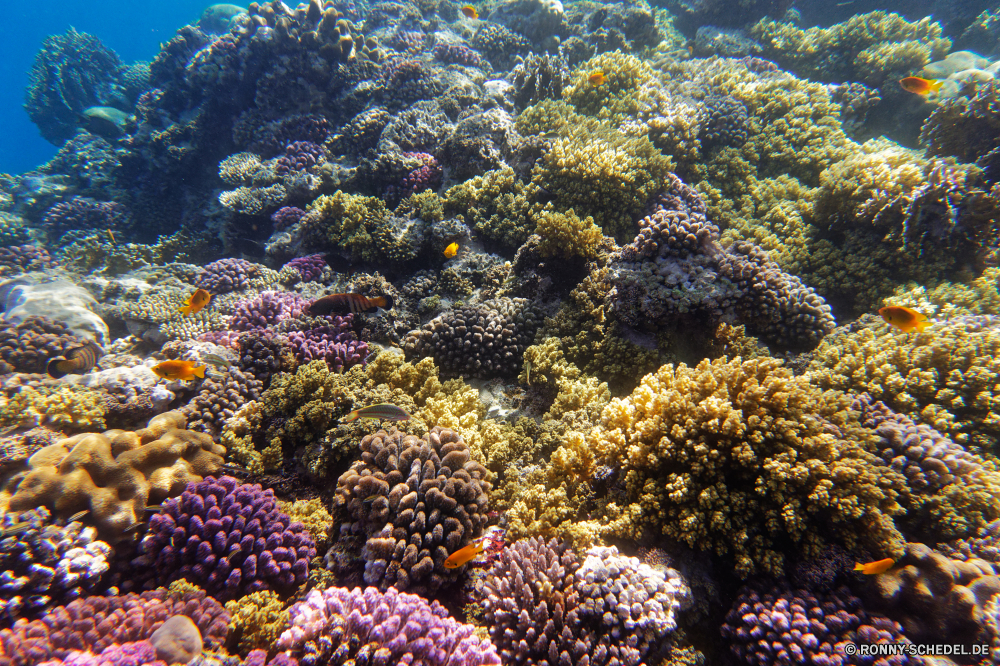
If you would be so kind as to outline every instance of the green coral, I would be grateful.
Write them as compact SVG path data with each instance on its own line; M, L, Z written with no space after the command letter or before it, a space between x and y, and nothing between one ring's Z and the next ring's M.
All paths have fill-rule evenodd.
M320 228L329 242L350 254L353 259L375 263L387 261L401 263L414 259L419 249L402 233L391 225L389 211L384 202L376 197L369 197L338 191L333 194L320 196L309 205L307 220L309 225Z
M581 114L596 117L616 125L633 118L644 108L640 100L645 89L658 83L656 74L648 63L635 56L614 51L594 56L577 69L570 84L563 97ZM591 74L599 71L604 74L604 82L597 86L590 81Z
M268 590L251 593L239 599L226 603L225 607L230 616L229 626L231 639L242 654L257 649L269 650L276 642L281 633L288 627L290 622L288 610L276 592Z

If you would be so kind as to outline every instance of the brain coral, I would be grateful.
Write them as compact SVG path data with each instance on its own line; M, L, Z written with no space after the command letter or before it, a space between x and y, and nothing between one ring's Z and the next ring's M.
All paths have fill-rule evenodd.
M605 529L633 534L646 524L697 549L734 554L736 571L745 576L754 571L782 572L786 553L795 548L809 549L832 539L851 547L864 544L881 553L901 548L902 540L890 517L902 511L896 499L905 489L905 477L880 465L882 461L865 449L873 435L850 417L848 396L815 388L803 377L796 377L776 359L728 360L724 357L691 367L667 365L645 377L629 397L612 399L601 417L602 425L585 438L570 439L552 455L553 473L566 481L590 482L601 464L618 469L625 486L625 518Z
M451 430L435 427L422 438L382 430L361 440L361 459L338 479L334 507L349 519L340 526L341 536L366 538L363 554L366 561L364 579L369 585L432 593L446 583L457 580L459 569L445 569L444 562L448 556L480 535L486 523L491 486L486 468L470 458L469 448L461 436Z
M589 664L596 666L637 663L644 658L651 664L676 626L676 613L690 604L690 590L677 572L671 569L659 572L633 558L619 555L616 548L593 547L582 562L565 546L553 539L547 543L534 537L513 544L502 551L483 583L484 606L491 635L506 663L558 666L564 664Z
M429 603L416 595L399 592L391 587L383 593L374 588L348 590L343 588L332 587L325 590L312 590L306 598L290 607L291 625L277 640L277 649L298 659L303 666L319 666L323 664L420 664L428 666L476 666L499 665L500 661L493 646L488 639L476 638L474 626L456 622L437 601Z
M216 479L210 476L201 481L190 484L180 497L166 501L161 511L150 520L149 532L141 544L142 555L133 562L153 585L180 578L204 585L206 590L220 599L230 599L244 594L270 589L288 593L307 579L309 561L316 553L314 541L301 523L294 522L276 506L273 490L262 490L260 485L239 484L236 479L226 476Z
M222 463L225 450L206 435L183 429L187 420L178 412L167 412L151 419L146 428L136 431L108 431L104 434L93 433L77 435L43 448L28 460L28 468L7 481L2 497L8 498L8 508L14 511L46 506L59 514L66 515L85 509L102 534L118 538L127 529L143 521L147 506L181 493L190 481L200 481L202 476L216 472Z

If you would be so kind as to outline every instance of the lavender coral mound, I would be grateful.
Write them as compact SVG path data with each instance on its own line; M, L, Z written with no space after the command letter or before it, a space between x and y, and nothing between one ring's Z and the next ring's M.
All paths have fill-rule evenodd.
M676 571L669 569L661 573L633 558L620 555L616 548L592 547L581 564L572 551L554 539L547 543L540 539L521 540L502 552L484 581L484 606L491 635L505 663L557 666L576 664L604 665L649 663L666 644L665 640L676 627L676 612L691 604L690 590Z
M250 285L250 279L260 271L258 265L243 259L225 258L206 265L197 282L197 287L205 289L213 294L220 294L244 290Z
M276 230L283 230L296 224L306 215L306 211L302 210L301 208L289 206L285 206L280 208L271 215L271 220Z
M28 272L47 269L54 266L55 262L46 249L33 245L21 245L10 247L0 247L0 274L11 272Z
M219 602L201 592L169 593L164 587L147 593L105 597L89 596L52 609L38 620L19 620L9 629L0 630L0 666L31 666L51 658L64 659L73 651L88 651L98 654L112 645L147 639L169 618L175 615L187 615L198 628L208 648L218 647L224 642L228 629L229 615Z
M143 640L109 646L97 655L91 652L73 651L63 659L56 659L43 662L40 666L167 666L166 662L157 659L156 649L149 641Z
M151 519L148 533L141 545L142 555L133 561L134 565L151 576L153 584L183 578L202 586L210 593L222 599L228 599L247 593L270 589L287 592L304 582L308 573L308 562L316 553L314 541L301 523L291 521L288 515L278 510L272 489L262 490L260 485L239 484L236 479L226 476L216 479L210 476L202 481L190 484L181 497L164 502L161 512Z
M322 254L313 254L293 259L284 265L285 267L294 269L300 274L302 281L306 282L318 280L322 275L327 264Z
M324 317L328 324L301 331L293 331L287 334L286 341L301 364L315 360L324 360L332 370L341 371L363 362L369 351L367 343L359 340L353 330L353 315Z
M277 649L297 658L303 666L319 666L324 664L365 663L377 665L404 664L419 664L427 666L478 666L501 664L500 659L490 641L476 638L474 626L457 622L435 601L430 603L418 596L400 592L392 588L382 592L374 588L348 590L343 588L332 587L323 591L313 590L304 601L294 604L290 609L291 627L283 632L277 643Z
M293 292L265 291L255 298L242 300L237 305L230 324L231 328L241 331L252 331L265 328L282 321L300 316L311 301Z
M30 525L26 532L0 540L0 617L13 619L22 615L30 615L53 603L65 603L91 592L97 587L108 568L107 559L111 552L110 545L96 538L96 529L74 522L64 527L48 523L52 515L44 506L30 511L6 514L0 522L0 529L8 529L17 523Z
M806 663L818 666L842 666L848 664L860 664L882 666L901 666L912 662L905 654L879 658L858 654L848 656L843 649L847 643L866 644L887 642L908 643L899 625L883 617L867 615L860 600L843 587L830 594L816 595L806 591L777 587L765 590L747 586L741 592L727 616L722 629L722 636L729 641L731 650L740 662L754 666L791 663Z
M342 537L365 537L365 582L386 589L390 587L434 592L447 582L456 580L459 570L444 568L446 558L481 534L486 523L491 485L487 480L488 472L482 465L470 459L470 449L461 436L450 430L436 427L422 438L381 430L361 441L361 459L339 478L333 505L350 517L340 527Z
M783 272L758 248L747 242L738 243L728 250L719 245L719 229L707 219L705 206L697 192L671 174L669 188L659 199L653 211L639 222L640 230L633 243L622 250L611 276L611 304L617 317L632 327L666 325L686 314L708 319L710 323L739 320L747 325L748 331L786 348L813 348L835 325L829 306L816 293L797 278Z

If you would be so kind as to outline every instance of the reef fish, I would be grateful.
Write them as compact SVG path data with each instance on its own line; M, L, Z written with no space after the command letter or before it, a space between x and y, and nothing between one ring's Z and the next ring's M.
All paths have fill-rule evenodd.
M857 562L854 568L854 571L858 571L866 575L873 575L883 573L893 566L894 560L890 558L885 559L862 564Z
M458 568L472 560L478 555L484 551L484 545L482 540L477 542L470 544L450 554L444 563L444 567L450 569Z
M880 309L879 313L886 322L904 332L908 332L913 330L922 331L930 324L926 315L910 308L902 306L887 306Z
M126 126L134 118L130 114L113 107L96 106L85 109L81 114L81 124L90 132L108 139L117 139L125 133Z
M382 419L392 421L401 421L410 419L411 417L406 411L395 405L389 404L376 404L353 411L346 415L342 420L343 423L350 423L360 418L371 419Z
M205 378L205 366L196 366L195 362L178 360L167 360L156 365L151 368L152 372L163 379L188 381L197 378Z
M344 293L342 294L332 294L313 301L308 308L308 313L312 316L321 316L336 313L340 314L366 312L375 312L378 308L389 309L393 307L393 299L389 296L381 296L373 298L368 298L360 294L352 293Z
M461 8L461 13L466 17L472 19L478 19L479 15L475 7L470 5L466 5Z
M603 85L606 81L605 73L601 70L595 70L588 75L588 79L589 83L593 86L599 86Z
M179 310L181 314L187 316L198 312L208 305L212 297L210 293L204 289L199 288L185 300L183 305Z
M456 241L447 246L443 252L444 256L449 259L455 257L459 249L459 245Z
M0 530L0 538L4 539L24 532L31 528L31 524L28 522L18 522Z
M52 377L58 379L70 373L82 373L91 370L103 354L103 349L96 342L89 342L83 346L72 349L64 356L57 357L50 360L47 365L47 373Z
M924 95L937 91L941 88L942 84L941 80L916 77L906 77L900 80L900 85L909 92L917 94Z

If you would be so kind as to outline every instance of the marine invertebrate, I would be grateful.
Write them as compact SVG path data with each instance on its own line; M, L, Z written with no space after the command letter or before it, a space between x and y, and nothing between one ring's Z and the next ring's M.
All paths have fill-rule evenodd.
M470 666L500 665L500 660L490 640L476 637L473 626L457 622L435 601L429 604L418 596L397 591L394 587L382 592L374 588L348 590L331 586L325 590L312 590L304 601L294 604L289 611L292 626L283 633L276 644L278 649L289 653L305 666L311 666L343 660L395 663L424 663L430 666L444 666L458 663Z
M588 260L595 259L605 238L591 216L582 220L572 208L564 213L558 213L548 207L537 216L535 232L541 239L537 249L542 257L556 256L567 259L578 257Z
M548 542L533 537L513 543L502 551L487 574L483 584L483 603L490 633L505 661L553 666L562 663L588 663L598 665L652 661L665 647L666 638L676 627L676 613L690 604L690 590L677 572L671 569L657 571L633 558L620 555L616 548L594 547L589 550L582 561L568 548L554 539Z
M229 599L249 593L273 589L287 594L307 578L309 560L316 554L314 541L301 524L293 522L277 508L272 489L262 490L259 484L240 484L238 480L228 476L210 477L191 483L179 497L165 502L161 511L150 520L149 532L141 544L141 554L132 564L147 577L147 588L167 580L185 579L205 586L206 590L221 599Z
M271 590L265 590L248 594L226 603L226 610L231 615L230 630L236 636L240 651L247 652L256 649L268 650L274 645L281 634L289 626L289 613L277 593Z
M136 431L80 434L60 441L44 448L31 458L27 469L7 480L5 490L11 494L9 508L16 511L45 506L59 514L68 515L85 508L103 536L118 537L127 529L142 521L146 506L180 493L190 481L199 481L202 476L216 472L223 461L225 450L203 434L184 430L186 419L178 412L168 412L151 418L146 428Z
M324 271L328 267L323 254L313 254L295 258L285 264L284 268L291 268L296 271L304 282L316 281L322 276Z
M29 386L22 386L8 398L0 397L0 424L30 428L44 426L56 429L66 433L92 429L103 429L105 425L103 396L101 392L78 387L61 387L57 389L42 387L35 389Z
M222 429L244 403L259 399L263 391L263 382L250 373L245 374L237 368L231 366L223 372L206 378L202 384L199 392L182 410L188 418L188 430L206 433L217 438Z
M332 370L342 372L354 365L361 364L370 351L366 342L358 340L357 335L353 330L353 314L343 316L335 315L326 316L324 324L303 330L288 332L285 337L286 343L299 362L303 364L318 360L325 361Z
M508 77L514 88L514 102L517 109L522 110L545 99L560 100L564 89L569 79L569 67L564 57L560 54L545 53L541 54L529 53L526 57L520 58Z
M66 201L55 204L46 211L42 219L41 224L51 242L58 245L64 244L67 232L98 230L123 230L130 222L130 213L122 204L112 201L98 201L84 197L75 196Z
M920 142L926 146L927 154L934 157L953 156L964 162L976 163L983 168L989 181L995 183L1000 181L1000 141L996 138L1000 130L1000 83L993 80L976 84L973 94L956 96L941 100L921 127Z
M44 373L49 360L58 356L63 356L70 350L84 345L88 341L75 335L71 329L64 323L51 320L43 316L34 315L26 317L18 322L5 322L0 325L0 357L7 372Z
M64 526L51 524L51 514L45 507L19 513L9 513L4 516L0 528L9 529L17 524L26 523L30 527L15 538L3 538L0 542L0 615L11 621L23 616L32 617L48 606L71 601L95 591L108 567L108 559L112 549L108 544L97 539L95 529L76 521Z
M258 275L263 267L243 259L233 258L225 258L213 262L205 266L196 283L197 287L204 289L213 294L222 294L237 291L243 291L250 286L252 278Z
M729 642L732 653L742 663L755 666L786 661L807 661L818 664L839 664L850 663L845 657L844 645L849 642L859 645L886 642L897 644L909 642L900 625L884 617L867 613L860 600L844 586L826 594L780 586L770 587L759 585L743 587L722 625L722 635ZM885 664L907 664L911 662L904 654L874 662Z
M530 303L525 299L502 298L448 311L407 336L405 345L408 356L431 356L446 374L482 377L509 376L519 371L523 353L540 322Z
M271 220L276 230L284 230L298 223L305 216L306 211L294 206L285 206L280 208L271 214Z
M278 291L265 291L252 298L239 301L234 308L230 324L234 330L256 332L289 319L295 319L304 313L310 301L297 293Z
M56 263L45 248L35 245L24 244L7 247L0 247L0 274L15 273L25 273L53 267Z
M431 593L458 577L458 569L445 569L444 562L448 556L480 535L487 521L490 486L487 469L471 458L468 446L460 435L450 430L436 427L422 438L401 433L394 429L390 432L381 430L361 440L361 459L338 479L334 508L349 519L340 526L340 538L357 537L364 540L365 582L385 590L391 588Z

